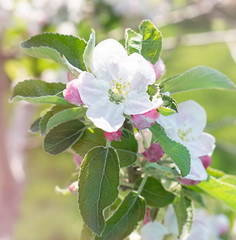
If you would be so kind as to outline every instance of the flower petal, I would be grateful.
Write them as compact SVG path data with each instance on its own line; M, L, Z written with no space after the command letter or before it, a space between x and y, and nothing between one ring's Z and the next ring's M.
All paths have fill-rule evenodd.
M198 137L203 131L206 125L206 120L207 118L206 113L203 107L196 102L192 100L191 100L180 103L178 107L178 113L171 115L175 116L177 124L181 129L189 129L191 128L192 133L194 137Z
M108 132L104 131L104 135L106 139L107 140L111 142L115 140L119 140L121 138L122 134L121 130L119 129L118 131L114 132Z
M128 115L132 115L145 113L149 111L158 107L160 103L156 102L151 102L149 99L149 95L145 92L141 93L137 93L137 91L131 91L127 96L124 102L124 113Z
M201 158L194 157L192 158L191 159L191 165L189 174L185 177L184 177L185 179L198 180L196 181L201 180L206 180L208 175L207 174L207 173L203 165L201 160L199 159Z
M100 101L100 99L104 97L104 95L108 95L108 89L109 87L107 83L102 81L98 81L94 76L93 74L86 72L84 72L80 74L78 83L79 82L78 86L81 99L82 99L83 103L89 106L93 105L95 102Z
M89 119L93 122L95 126L102 129L107 132L115 132L123 125L125 118L123 115L124 106L121 104L118 105L113 102L110 102L108 98L104 97L100 99L99 100L99 101L94 102L94 104L88 109L86 114Z
M106 81L108 82L112 81L114 73L117 76L119 68L118 67L118 63L128 56L123 46L117 41L113 39L108 39L99 43L94 49L92 54L91 63L90 67L95 76L100 80Z
M212 135L202 132L199 137L193 141L191 141L185 144L187 148L188 148L192 156L200 157L201 156L212 154L213 151L215 147L215 139Z
M138 92L146 92L147 90L148 85L153 84L155 81L155 74L154 69L150 65L146 59L139 54L137 53L133 53L122 61L119 67L119 76L123 79L124 79L131 84L131 86L132 90L136 90Z

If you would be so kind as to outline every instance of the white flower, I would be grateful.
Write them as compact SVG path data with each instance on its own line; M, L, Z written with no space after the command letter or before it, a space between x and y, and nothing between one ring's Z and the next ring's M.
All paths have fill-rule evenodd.
M146 224L141 228L140 232L142 239L143 240L163 240L165 235L169 233L168 232L167 228L160 223L156 221L154 221Z
M79 77L79 92L82 100L88 107L87 116L97 127L109 132L116 132L123 124L125 119L124 114L129 115L140 114L145 113L160 106L162 104L162 100L160 99L154 102L151 102L147 93L148 85L155 83L155 73L153 69L150 65L140 54L134 53L128 56L123 46L118 42L112 39L108 39L98 44L94 49L92 55L90 68L93 73L86 72L82 72Z
M199 157L212 154L215 146L215 138L211 135L207 133L203 132L206 125L206 112L197 102L190 100L179 104L178 112L170 116L165 116L161 115L157 121L164 129L169 138L186 146L190 153L191 157L191 168L189 174L184 178L195 180L207 180L207 174L205 169ZM176 167L178 171L180 170Z

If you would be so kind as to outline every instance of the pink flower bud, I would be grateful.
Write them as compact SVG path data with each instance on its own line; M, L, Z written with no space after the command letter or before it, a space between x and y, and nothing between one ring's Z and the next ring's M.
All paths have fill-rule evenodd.
M161 58L159 58L159 60L155 63L153 67L156 75L156 80L159 79L164 72L166 67Z
M192 185L196 185L202 181L193 180L180 177L177 179L183 184L187 186Z
M67 84L66 88L63 92L64 97L66 100L68 102L72 104L78 105L83 103L80 96L78 89L78 79L75 79L73 80Z
M151 220L149 214L150 211L149 208L147 208L144 220L143 219L142 225L144 225L150 222Z
M207 167L211 165L211 157L207 155L200 157L200 161L201 160L203 165L205 169L209 168Z
M80 167L82 163L83 159L80 155L76 154L75 154L73 159L75 164L76 164L77 168L81 168Z
M160 161L160 160L162 157L164 153L159 143L153 143L149 148L148 150L142 153L142 155L148 160L146 161L152 162L156 162Z
M142 114L132 115L131 118L134 124L135 128L140 129L144 129L150 127L156 123L156 118L157 120L160 114L156 109L154 109Z
M67 72L67 81L70 82L75 79L77 78L69 72Z
M104 131L104 135L106 139L107 140L111 142L115 140L119 140L122 135L120 128L118 131L114 132L108 132Z
M76 181L72 183L69 187L69 191L74 195L76 195L78 191L78 181Z

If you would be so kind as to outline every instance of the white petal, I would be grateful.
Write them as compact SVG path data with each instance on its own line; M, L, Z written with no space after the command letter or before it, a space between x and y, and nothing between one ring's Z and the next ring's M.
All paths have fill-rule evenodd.
M206 113L203 107L202 107L196 102L192 100L190 100L179 104L178 109L178 113L177 113L171 116L175 116L177 124L181 129L187 129L191 128L192 130L192 134L196 137L198 137L203 131L206 125L206 121L207 117L206 118Z
M185 177L183 178L194 180L206 180L208 175L207 174L205 169L200 159L201 158L193 157L191 159L191 163L190 170L189 174Z
M211 135L207 133L201 133L199 137L193 141L186 143L186 146L189 150L192 156L200 157L201 156L207 155L211 155L215 147L215 138Z
M168 230L170 234L171 233L175 235L179 235L178 226L177 218L174 210L173 205L169 205L165 213L164 220L164 224Z
M161 224L156 221L152 221L154 222L150 222L143 226L140 231L142 239L143 240L163 240L164 236L169 233L168 232L167 229Z
M157 108L159 103L157 102L152 102L149 100L149 96L146 92L140 93L135 92L137 91L131 91L127 96L124 102L123 101L124 107L124 113L128 115L140 114L145 113L153 109Z
M112 81L112 79L118 76L118 63L128 56L123 46L117 41L113 39L108 39L99 43L94 49L91 60L91 69L95 76L100 80L106 81L108 82Z
M119 76L127 81L131 83L132 90L135 90L139 92L146 92L147 90L148 85L153 84L155 81L155 73L153 67L148 63L146 59L139 54L137 53L133 53L122 61L119 67Z
M123 115L123 110L124 108L122 104L118 105L112 102L110 102L108 98L104 97L98 101L94 102L94 104L88 109L86 114L89 119L93 122L95 126L102 129L107 132L114 132L116 131L123 125L125 118Z
M108 90L109 86L106 82L97 80L92 73L84 72L82 73L81 73L78 79L79 84L78 85L80 96L82 100L85 105L90 106L97 102L98 101L106 95L108 96Z

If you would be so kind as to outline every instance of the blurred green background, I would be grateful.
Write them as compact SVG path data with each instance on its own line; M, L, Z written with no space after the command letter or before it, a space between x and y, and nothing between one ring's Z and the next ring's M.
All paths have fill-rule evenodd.
M34 59L23 54L19 47L19 42L35 34L46 31L77 35L88 40L92 27L96 32L97 42L110 37L125 43L123 38L125 28L130 27L137 30L142 19L150 18L162 33L164 38L164 48L161 56L166 65L167 71L165 75L169 76L180 73L196 65L205 65L215 68L228 76L236 84L236 1L198 0L193 1L177 0L145 0L109 0L100 1L70 0L35 0L31 1L21 0L8 0L0 2L0 77L1 98L3 109L2 118L6 119L4 139L9 139L12 133L16 133L21 127L20 122L33 121L47 106L32 106L24 108L18 104L8 104L11 87L18 81L33 78L38 78L47 81L59 81L66 82L66 72L55 64L46 60ZM71 181L71 175L75 170L72 153L64 153L55 157L45 154L41 147L42 137L23 134L15 145L19 146L19 142L24 140L25 144L20 150L9 141L5 140L5 152L17 150L22 157L13 161L9 153L10 168L21 176L19 172L20 167L24 173L19 179L22 196L19 200L19 214L13 220L12 240L50 240L79 239L82 224L77 205L77 197L72 195L64 196L55 192L55 186L68 187ZM178 103L190 99L197 101L206 109L208 117L207 131L216 137L217 146L213 156L212 167L219 169L231 174L236 174L236 107L236 97L235 92L215 90L203 90L194 92L178 94L174 96ZM27 120L21 116L18 122L19 111L23 111ZM6 179L2 178L0 183L4 184ZM0 163L5 160L1 154ZM16 196L9 191L11 198Z

